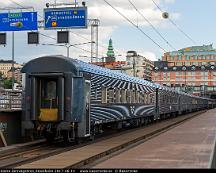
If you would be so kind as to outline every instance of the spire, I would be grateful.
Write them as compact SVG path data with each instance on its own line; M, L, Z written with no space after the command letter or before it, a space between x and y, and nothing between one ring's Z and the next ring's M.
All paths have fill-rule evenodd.
M115 55L113 49L112 40L110 37L109 44L107 53L107 57L114 57Z

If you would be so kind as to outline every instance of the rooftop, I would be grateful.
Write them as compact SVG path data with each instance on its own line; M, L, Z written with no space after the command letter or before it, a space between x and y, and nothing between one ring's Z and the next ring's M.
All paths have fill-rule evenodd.
M14 61L10 60L6 60L0 59L0 63L12 63ZM16 63L15 60L14 63Z
M214 50L214 49L212 45L214 44L211 44L209 45L195 46L184 48L177 51L187 51L185 52L190 51L209 51Z
M167 55L175 56L178 55L203 55L214 54L215 56L216 52L216 49L213 48L213 44L209 44L211 45L194 46L188 47L181 49L180 49L177 51L166 52L164 55L166 56Z

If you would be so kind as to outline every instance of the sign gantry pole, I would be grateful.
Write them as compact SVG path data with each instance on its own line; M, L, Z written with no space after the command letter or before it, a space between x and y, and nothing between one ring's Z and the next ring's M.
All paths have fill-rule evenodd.
M10 12L10 10L31 9L35 10L34 9L33 7L23 7L21 8L10 8L0 9L1 10L8 10L8 12L2 13L0 13L0 31L9 32L7 31L12 31L12 64L11 70L12 74L12 91L14 90L15 76L15 67L14 69L15 61L15 31L38 30L37 23L37 12L21 12L23 11Z
M14 71L15 73L14 64L14 55L15 51L14 53L15 49L14 38L14 30L12 33L12 92L14 89L15 78Z

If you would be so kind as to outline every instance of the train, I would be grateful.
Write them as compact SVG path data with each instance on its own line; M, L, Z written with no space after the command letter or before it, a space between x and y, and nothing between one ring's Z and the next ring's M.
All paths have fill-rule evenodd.
M216 103L213 99L195 96L164 86L135 77L129 76L123 73L117 72L72 58L66 57L59 55L53 56L45 56L34 59L25 64L21 71L23 75L23 116L22 123L23 133L30 132L44 136L47 140L51 141L59 138L71 142L81 139L92 138L97 134L103 133L106 129L120 129L130 127L136 127L147 124L158 120L162 120L172 116L176 116L182 114L215 107Z

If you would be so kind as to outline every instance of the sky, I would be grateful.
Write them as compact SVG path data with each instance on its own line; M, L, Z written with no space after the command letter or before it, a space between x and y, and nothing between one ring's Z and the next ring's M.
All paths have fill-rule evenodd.
M135 5L142 15L150 21L157 30L170 44L173 48L170 47L151 27L137 12L129 2L128 0L106 0L110 3L128 18L146 34L141 33L138 29L133 26L102 0L86 0L86 5L88 8L88 19L100 19L99 34L99 58L106 55L107 48L109 39L112 38L115 53L117 56L117 60L125 60L126 52L130 50L135 50L140 54L153 61L161 58L165 50L167 52L191 46L207 44L213 44L213 48L216 41L215 35L216 23L214 23L216 2L215 0L159 0L154 0L162 10L169 13L169 18L195 42L193 42L178 30L175 26L170 23L168 19L164 19L160 10L155 5L152 0L129 0ZM58 46L46 46L41 44L56 44L56 40L50 39L46 37L40 36L40 45L27 45L27 32L25 31L20 32L15 32L15 60L19 63L23 63L35 58L46 55L66 55L66 48ZM17 3L23 6L32 6L42 17L46 2L54 3L54 0L0 0L0 7L18 7ZM89 42L91 38L90 33L90 26L86 29L71 29L70 38L70 44L84 43ZM82 49L88 50L85 51L71 47L70 50L70 57L73 58L89 62L90 60L90 44L86 44L78 46ZM7 46L0 46L0 59L9 60L12 56L11 50L12 50L11 32L7 32ZM54 31L39 29L39 32L50 36L56 38L56 30ZM74 2L70 0L55 0L59 3L69 3ZM81 5L81 0L76 1ZM0 13L7 12L2 10L1 9ZM43 18L38 17L40 21ZM147 38L145 34L149 35ZM160 47L155 44L156 42ZM151 41L148 37L152 39Z

